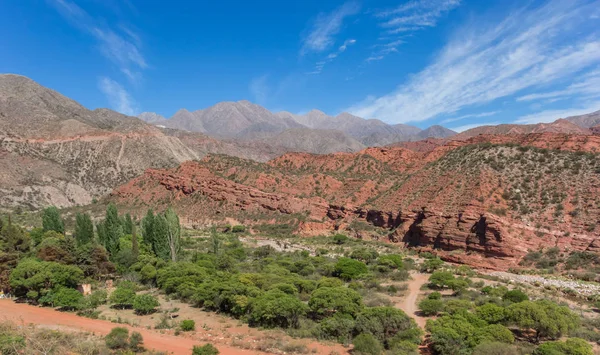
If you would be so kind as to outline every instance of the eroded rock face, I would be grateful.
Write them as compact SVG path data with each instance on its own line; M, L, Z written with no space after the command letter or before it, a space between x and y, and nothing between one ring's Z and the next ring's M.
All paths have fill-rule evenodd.
M264 164L222 156L210 156L200 161L183 163L180 167L166 170L152 169L113 192L113 199L120 203L133 205L141 210L150 207L160 209L172 204L188 221L215 220L230 215L248 224L261 223L281 223L282 219L297 226L297 232L307 236L341 232L357 238L386 240L399 246L433 250L447 260L496 269L507 269L514 266L530 250L556 246L563 250L584 250L600 252L599 228L600 224L600 159L593 152L597 146L593 136L571 136L543 133L521 136L487 138L499 145L474 143L487 143L481 135L469 141L452 141L426 152L415 152L402 148L371 148L355 154L343 153L320 156L305 154L288 154ZM534 149L513 144L516 142L543 148L560 148L564 150Z

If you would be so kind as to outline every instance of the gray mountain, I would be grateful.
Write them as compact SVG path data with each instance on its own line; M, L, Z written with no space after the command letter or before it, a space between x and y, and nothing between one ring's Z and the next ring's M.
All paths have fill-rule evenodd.
M581 127L586 128L590 128L594 126L600 125L600 111L596 111L591 113L583 115L567 117L566 120L567 120Z
M161 115L158 114L153 112L144 112L136 116L140 119L150 124L161 125L165 123L166 123L166 118Z
M276 135L264 140L265 143L283 147L287 150L297 152L308 152L312 153L325 154L337 152L355 152L365 148L365 145L338 130L322 129L314 129L303 127L305 128L291 128Z
M416 134L420 139L433 138L445 138L450 137L457 134L458 133L452 130L451 130L439 125L433 125L422 131Z

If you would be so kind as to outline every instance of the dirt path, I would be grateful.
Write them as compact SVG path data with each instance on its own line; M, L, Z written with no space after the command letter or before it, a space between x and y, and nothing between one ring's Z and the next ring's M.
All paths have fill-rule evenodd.
M177 355L190 355L194 345L203 345L205 342L184 337L165 334L161 334L157 331L144 328L112 323L108 321L97 320L81 317L71 313L60 312L50 309L15 303L10 300L0 299L0 320L11 320L19 323L32 324L53 329L57 329L88 332L100 336L108 334L112 328L119 326L128 328L137 331L142 334L146 349L162 351ZM255 350L246 350L217 343L213 344L219 349L221 355L266 354ZM316 348L318 354L329 354L332 348L318 344L309 344Z
M408 282L408 294L403 299L403 300L397 303L396 306L404 311L408 315L413 318L420 327L424 329L426 322L427 318L418 315L417 312L418 311L417 302L418 297L421 291L421 287L428 282L429 274L416 273L411 275L413 279Z

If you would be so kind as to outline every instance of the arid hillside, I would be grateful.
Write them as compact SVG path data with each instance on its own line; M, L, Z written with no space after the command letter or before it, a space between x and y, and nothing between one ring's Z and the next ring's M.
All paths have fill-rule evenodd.
M551 245L565 249L600 251L598 236L600 221L600 160L598 155L600 136L537 133L523 135L479 136L463 141L452 141L429 150L400 148L369 148L357 153L339 153L327 155L289 153L266 163L214 155L167 170L153 169L115 190L111 199L140 211L150 207L161 209L174 205L190 225L231 217L259 228L284 223L307 236L340 230L361 238L376 238L418 247L438 249L448 259L494 268L505 269L515 264L530 249Z
M102 196L121 184L140 174L147 168L169 168L189 160L198 159L209 153L222 153L265 161L286 151L258 144L242 144L220 141L198 133L190 134L163 131L136 118L123 115L107 109L88 110L76 102L25 77L16 75L0 75L0 157L3 168L0 174L0 205L5 208L24 207L34 209L50 205L62 207L90 203L93 198Z

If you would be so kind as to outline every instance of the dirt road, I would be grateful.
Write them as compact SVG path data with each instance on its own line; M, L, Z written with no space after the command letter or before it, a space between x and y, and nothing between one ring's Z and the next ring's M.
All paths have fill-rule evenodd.
M162 334L157 331L144 328L112 323L108 321L97 320L81 317L71 313L59 312L49 308L45 308L15 303L10 300L0 299L0 321L9 320L19 323L32 324L40 326L68 331L82 331L91 333L98 336L103 336L107 334L115 327L125 327L143 334L145 348L153 350L162 351L177 355L190 355L194 345L202 345L206 343L186 337ZM245 350L218 343L214 343L222 355L267 354L254 350ZM328 354L332 351L332 347L324 346L316 342L309 345L316 349L318 354ZM338 351L338 353L346 353L346 351Z
M427 318L417 315L416 312L418 311L417 302L418 297L421 291L421 287L428 282L429 274L416 273L411 275L413 279L408 282L408 294L404 297L402 301L397 303L396 306L404 311L408 315L413 318L420 327L424 329L426 322Z

